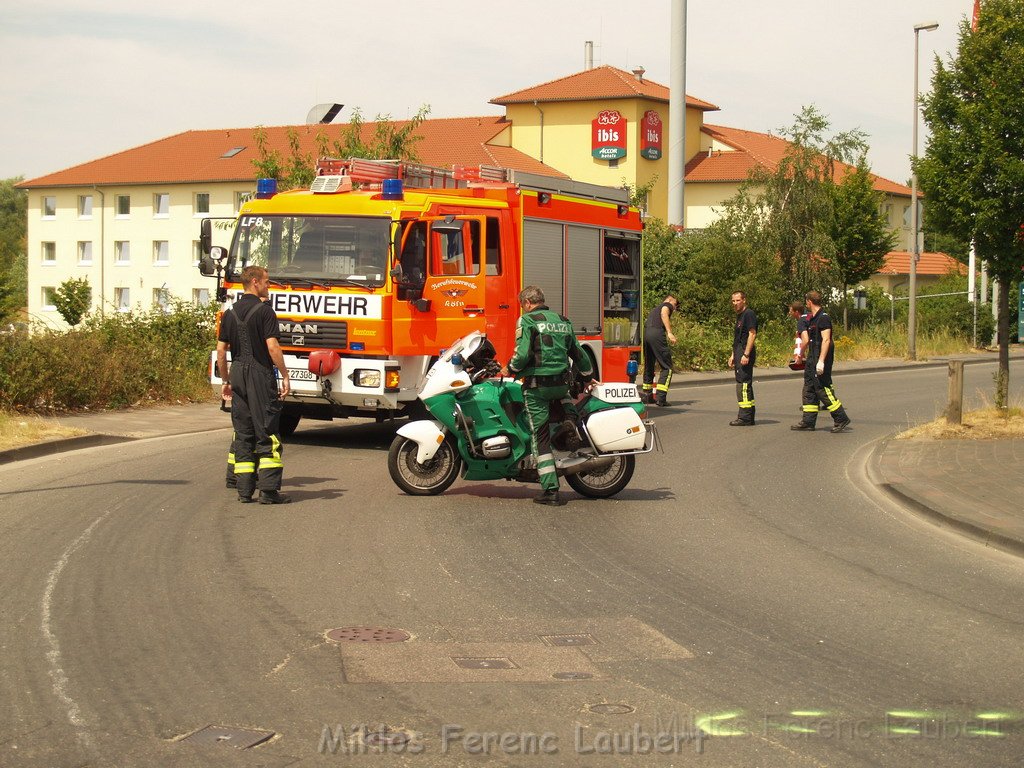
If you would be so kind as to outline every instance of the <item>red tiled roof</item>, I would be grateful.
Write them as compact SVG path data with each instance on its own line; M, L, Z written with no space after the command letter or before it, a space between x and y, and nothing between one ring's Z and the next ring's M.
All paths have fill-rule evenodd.
M611 66L606 65L597 67L492 99L490 103L501 105L538 102L577 101L642 98L669 103L669 89L665 86L650 80L638 79L633 74ZM687 106L707 111L714 111L720 109L716 105L687 95L686 100Z
M697 155L686 164L685 182L740 182L746 179L750 170L756 166L765 167L773 171L785 155L791 144L787 140L768 134L728 127L705 124L701 130L717 142L727 145L732 150L705 152ZM910 188L871 173L875 189L885 193L910 197L913 192ZM835 167L836 178L841 179L853 169L850 165L836 162Z
M256 178L252 160L257 157L253 128L188 131L21 183L17 186L23 188L75 186L245 181L251 182ZM421 123L414 134L422 138L414 146L420 163L443 167L485 164L559 177L564 174L515 149L486 144L510 125L502 116L429 119ZM301 151L316 155L316 137L321 132L331 140L339 138L347 125L301 125L265 128L269 148L289 158L288 131L293 128L300 135ZM369 122L363 125L363 140L369 142L377 124ZM238 146L244 149L231 157L223 155ZM395 121L399 128L409 121Z
M929 275L944 276L952 272L962 275L967 274L967 267L962 263L944 253L938 252L921 252L916 271L917 275ZM904 251L894 251L886 254L885 263L882 268L878 270L878 274L897 275L909 275L911 253Z

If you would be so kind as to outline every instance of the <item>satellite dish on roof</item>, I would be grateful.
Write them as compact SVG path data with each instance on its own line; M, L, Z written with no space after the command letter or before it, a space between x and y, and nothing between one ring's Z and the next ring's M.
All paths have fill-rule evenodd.
M336 103L325 103L316 105L309 110L306 119L306 124L330 124L344 106L345 105Z

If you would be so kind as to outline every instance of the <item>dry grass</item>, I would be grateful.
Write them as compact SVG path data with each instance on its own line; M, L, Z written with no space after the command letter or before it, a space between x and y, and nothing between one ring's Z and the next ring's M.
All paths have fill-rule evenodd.
M4 412L0 412L0 431L5 449L12 448L59 438L63 438L86 434L85 430L62 426L57 420L40 418L36 416Z
M993 407L987 407L982 409L963 413L962 424L951 424L943 417L907 430L896 435L896 439L922 440L965 439L1024 438L1024 408L1014 407L1003 410Z

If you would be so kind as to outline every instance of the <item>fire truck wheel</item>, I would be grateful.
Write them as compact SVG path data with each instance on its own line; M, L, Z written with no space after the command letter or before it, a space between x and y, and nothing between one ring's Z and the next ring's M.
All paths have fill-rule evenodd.
M416 459L418 447L415 442L399 434L392 442L388 457L388 469L393 480L404 493L416 496L435 495L440 494L450 486L458 476L461 469L462 459L449 438L445 440L431 459L421 464Z
M282 412L280 416L280 433L282 437L289 437L294 433L301 419L301 415L296 413Z

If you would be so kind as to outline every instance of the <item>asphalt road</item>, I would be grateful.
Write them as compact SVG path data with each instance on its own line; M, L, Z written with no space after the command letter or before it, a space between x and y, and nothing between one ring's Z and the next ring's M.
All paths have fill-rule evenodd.
M799 415L799 379L759 383L757 428L729 428L736 409L732 385L673 390L673 407L654 412L666 451L642 457L631 487L611 501L585 501L569 491L570 505L556 510L531 504L533 486L459 482L442 497L416 499L400 494L386 474L389 427L357 424L301 427L286 448L286 488L298 503L277 507L238 504L221 479L229 431L107 446L0 466L0 766L571 765L844 766L1016 766L1024 749L1024 562L938 530L880 497L865 478L865 462L875 439L941 411L947 386L943 368L842 376L836 382L854 423L846 434L790 432ZM329 630L350 627L403 630L412 636L403 642L329 640ZM992 391L991 365L968 365L966 392ZM1022 365L1014 366L1014 398L1020 400ZM259 747L239 747L272 733Z

